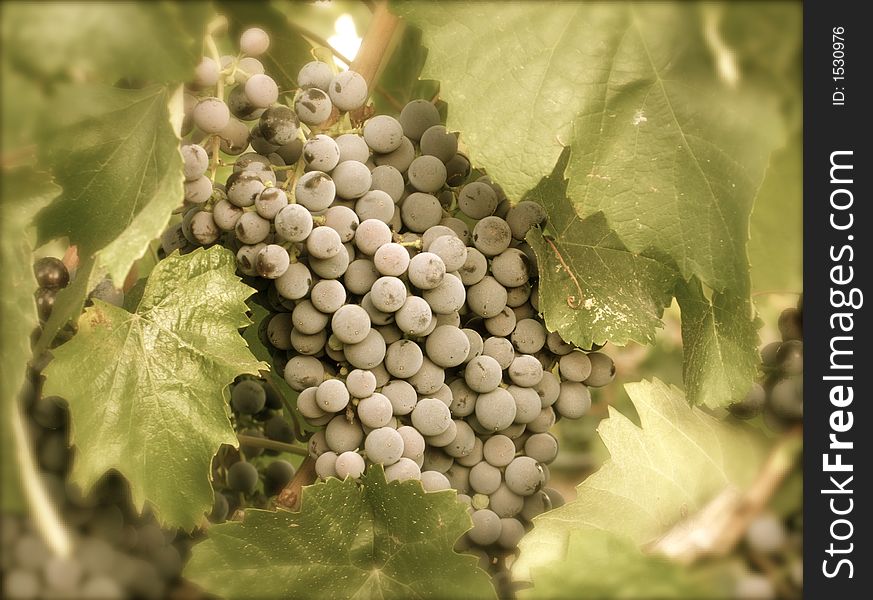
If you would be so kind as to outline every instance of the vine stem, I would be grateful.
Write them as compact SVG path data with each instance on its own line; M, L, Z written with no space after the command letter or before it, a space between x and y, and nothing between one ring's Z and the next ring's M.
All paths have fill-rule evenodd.
M785 433L771 451L759 473L749 488L743 493L733 487L726 489L695 514L679 523L653 544L650 549L683 564L690 564L701 558L713 556L723 556L729 554L737 544L754 518L763 510L767 503L796 464L802 450L802 426L798 426Z
M273 440L242 434L238 434L237 437L240 443L248 446L268 449L293 454L300 456L308 456L308 450L295 445L285 443Z
M308 455L300 466L291 482L281 491L277 498L276 502L277 506L293 511L299 510L302 493L302 488L315 482L316 477L315 468L315 459Z
M399 18L391 13L386 2L382 0L375 5L372 22L364 35L360 49L350 66L350 70L357 72L366 80L369 89L373 89L373 85L380 69L390 55L392 41L401 24ZM357 114L359 122L361 114ZM353 114L353 121L357 120Z

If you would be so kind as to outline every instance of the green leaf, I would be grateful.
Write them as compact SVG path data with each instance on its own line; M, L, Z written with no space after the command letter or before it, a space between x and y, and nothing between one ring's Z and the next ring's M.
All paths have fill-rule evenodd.
M600 530L628 540L638 547L652 542L689 514L694 513L729 485L742 489L751 483L765 457L765 448L760 435L745 427L725 423L688 404L680 390L654 380L630 384L626 388L641 420L640 428L610 406L610 417L601 422L598 431L612 457L601 468L578 486L576 500L535 518L533 530L520 542L521 556L514 570L517 577L528 578L532 569L565 558L569 534L577 532L583 540L591 530ZM594 558L603 548L591 544L579 549ZM586 564L580 557L578 564Z
M0 338L0 422L0 507L3 511L23 509L13 425L19 417L19 394L25 379L27 364L31 356L30 335L39 323L33 296L38 286L33 273L33 245L35 237L31 230L32 218L36 211L58 195L61 191L48 174L37 172L30 168L22 168L11 171L4 170L0 179L0 225L2 232L0 243L0 257L5 287L0 303L0 321L4 325Z
M682 314L682 331L684 358L683 373L687 400L693 404L702 404L712 408L725 407L734 401L741 400L749 390L757 374L757 367L759 362L757 326L749 298L727 293L713 292L711 299L707 298L699 281L683 282L677 287L677 296Z
M258 27L266 31L270 37L270 46L267 52L258 58L264 65L266 71L277 83L281 92L290 92L297 88L296 78L302 66L313 59L311 52L312 46L293 25L295 6L292 4L287 15L275 8L271 3L262 1L242 2L230 0L217 1L218 12L228 17L230 34L236 45L242 32L251 27Z
M169 94L166 88L156 86L137 91L95 86L71 88L56 101L60 111L46 129L51 131L42 157L65 190L60 198L38 215L40 242L64 236L77 245L82 267L74 285L65 292L46 329L55 330L80 311L87 291L107 273L118 284L122 283L132 264L146 251L148 243L162 232L183 196L181 162L177 136L170 123Z
M629 341L651 342L665 307L669 305L677 276L676 272L654 258L628 250L609 228L601 212L581 220L566 196L567 182L563 175L569 153L566 149L551 175L543 179L525 198L540 203L547 211L549 228L544 234L537 228L528 233L527 240L536 252L539 269L540 309L550 330L559 332L564 339L584 348L609 341L623 345Z
M534 569L536 585L520 594L522 598L631 598L643 600L673 598L686 598L690 600L729 596L730 589L725 589L725 579L718 577L720 573L679 565L659 556L645 554L629 540L603 531L592 529L584 532L574 531L570 534L566 560Z
M201 55L201 41L208 20L212 14L209 4L204 2L175 2L103 3L76 2L32 3L3 3L3 46L11 61L31 77L46 79L58 78L95 79L110 83L120 78L130 78L161 82L179 82L189 78Z
M470 2L396 2L395 9L424 30L424 41L430 50L423 76L442 81L441 95L450 103L449 128L460 130L474 164L482 165L511 198L518 198L553 168L564 145L572 149L568 168L569 194L583 217L602 211L611 227L632 252L661 251L671 257L686 280L694 274L713 289L740 288L747 282L748 263L746 254L749 214L771 150L778 144L781 124L771 96L740 87L733 88L718 69L707 26L696 4L557 3L546 8L537 3Z
M195 547L184 576L209 592L228 598L288 598L302 596L314 598L496 598L487 573L479 569L473 556L454 553L453 544L471 525L470 518L453 491L425 493L418 481L386 483L381 467L371 468L363 479L363 488L352 480L340 481L336 479L304 488L300 512L247 510L243 523L228 523L208 528L208 539Z
M803 245L802 154L803 150L802 131L798 128L785 146L774 153L763 184L756 199L751 221L751 239L749 244L752 284L754 291L771 291L775 290L798 291L802 289L803 280Z
M398 42L378 80L378 87L372 91L373 102L376 112L380 114L397 114L404 105L413 99L425 99L429 100L439 93L439 83L431 80L419 80L427 55L427 49L422 46L422 33L420 29L412 27L405 27Z
M98 301L79 319L79 330L72 340L53 351L55 357L46 370L45 394L63 396L69 403L72 421L72 443L78 447L71 477L86 491L109 469L116 469L129 479L136 508L149 501L164 524L192 529L212 505L212 490L209 479L211 459L221 444L237 444L222 391L239 373L257 374L262 365L251 354L237 330L249 324L244 300L253 292L236 277L234 254L218 246L183 256L173 254L154 268L135 313Z

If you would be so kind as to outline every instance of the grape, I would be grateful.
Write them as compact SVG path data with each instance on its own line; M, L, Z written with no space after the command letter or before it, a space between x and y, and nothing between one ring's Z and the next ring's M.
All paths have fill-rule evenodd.
M409 254L405 248L399 244L391 242L381 246L374 254L373 263L378 272L385 276L399 277L406 272L410 262Z
M527 256L521 251L515 248L509 248L493 258L491 266L491 271L496 280L507 288L517 287L526 284L530 277L528 261Z
M220 74L220 67L214 60L208 57L202 57L194 72L194 83L197 88L208 88L214 86L218 81Z
M486 256L490 257L498 255L508 248L511 240L511 233L509 227L504 220L494 216L489 216L480 220L473 229L472 239L475 247Z
M553 406L549 406L542 409L536 419L526 424L526 430L531 433L546 433L555 424L556 418L555 412Z
M803 404L802 381L801 375L784 379L776 383L770 391L769 398L769 407L776 416L789 421L798 420L802 419L803 415Z
M238 119L245 121L251 121L260 118L265 109L253 106L246 95L243 84L233 88L228 95L227 103L230 113Z
M472 529L467 532L469 539L478 545L485 546L495 543L500 536L501 530L501 521L497 514L491 510L487 509L473 511L472 517L473 525Z
M180 151L183 158L183 173L186 181L194 181L200 179L207 171L209 164L209 157L207 151L201 146L194 144L186 144L181 146Z
M253 27L242 32L239 45L241 53L254 57L263 55L268 49L270 45L270 38L266 31L257 27Z
M359 135L352 133L339 135L335 140L340 152L340 163L346 161L353 160L361 163L365 163L369 160L370 150L363 138Z
M349 373L346 379L346 386L352 396L356 398L365 398L373 394L376 388L376 379L372 372L360 369L355 369Z
M250 132L250 146L254 151L265 158L270 154L276 152L280 147L272 144L271 144L265 140L258 126L254 126ZM259 109L259 111L262 115L264 109Z
M764 513L755 518L749 525L746 531L745 538L746 542L752 551L761 554L774 554L782 550L787 543L787 533L785 527L779 518L772 514L768 513Z
M344 480L348 477L354 479L358 479L362 476L365 469L365 461L358 453L351 451L347 451L340 454L337 458L334 465L337 477Z
M328 445L334 452L338 453L355 450L359 448L364 438L364 434L359 424L351 422L347 419L345 415L339 415L331 419L325 430L325 438ZM325 382L319 387L317 393L317 399L320 392Z
M776 591L772 583L766 576L752 573L748 573L738 580L732 596L738 600L770 600L776 597Z
M292 464L284 460L273 460L266 468L264 472L265 480L265 490L268 495L277 495L292 480L295 474L295 469ZM216 494L216 499L220 496Z
M359 215L361 219L374 219L389 223L395 213L395 206L390 196L385 192L378 190L372 190L365 193L355 204L355 212Z
M549 371L545 371L540 382L533 387L540 398L541 402L541 407L545 408L554 404L558 397L560 392L560 383L557 377Z
M415 158L415 149L408 137L404 136L398 148L391 152L384 154L375 154L372 159L377 166L390 166L401 173L405 173Z
M385 115L378 115L368 120L364 126L363 135L367 145L375 152L383 154L391 152L397 149L400 145L403 138L403 129L400 123L392 117Z
M736 417L742 419L749 419L758 415L764 407L766 400L766 393L763 387L758 383L753 383L751 388L744 398L740 401L733 403L728 407L730 412Z
M292 317L292 323L295 329L301 333L308 335L312 335L321 331L326 327L329 320L328 315L322 313L316 309L310 300L306 300L297 304L291 313Z
M289 242L302 242L309 236L313 228L312 216L308 210L302 206L297 204L291 204L282 208L276 216L274 223L277 234Z
M458 153L446 162L447 178L447 185L454 187L462 185L469 176L471 169L470 161L462 154Z
M531 495L542 488L545 482L545 478L542 466L538 464L536 460L527 456L520 456L515 458L505 469L504 476L506 484L510 491L520 496L527 496Z
M256 108L268 108L278 100L279 92L278 86L274 80L269 76L264 74L254 74L244 83L244 91L249 102Z
M302 298L308 293L312 282L312 277L308 268L303 263L292 263L283 275L275 281L277 291L281 297L286 299L295 300Z
M780 315L778 321L778 327L784 341L798 341L802 340L802 312L797 308L791 307L784 310Z
M602 387L612 382L615 377L615 366L613 361L608 355L597 352L592 352L587 355L591 365L591 373L584 382L589 387Z
M317 458L329 450L325 437L325 433L322 429L311 436L308 445L309 455L313 458Z
M353 210L344 206L331 206L324 214L324 225L333 229L340 235L341 242L345 244L354 239L355 232L359 224L359 219Z
M506 216L506 220L511 230L513 237L518 240L524 240L527 233L532 227L541 225L545 221L547 216L544 208L535 202L529 201L522 201L510 208Z
M401 112L399 118L399 122L402 126L404 135L412 140L419 141L424 133L431 127L440 124L440 116L436 107L430 102L426 100L414 100L405 105Z
M291 165L297 163L302 156L303 146L303 140L296 138L295 139L276 150L276 154L281 158L286 165Z
M495 359L499 365L501 369L507 369L515 357L515 353L511 342L504 337L490 337L484 340L482 353Z
M398 431L389 427L383 427L372 430L366 437L364 444L366 454L371 463L389 466L398 462L402 456L404 450L403 439Z
M407 175L410 183L414 188L420 192L431 193L438 191L445 185L446 179L446 172L445 165L437 158L433 156L423 155L413 160L408 169Z
M339 340L345 344L353 344L361 342L367 337L371 327L371 322L369 316L364 309L356 305L345 305L336 311L331 318L331 328L334 334Z
M417 395L412 385L405 381L397 380L392 380L382 388L381 393L387 397L392 404L394 414L399 416L409 414L413 409L417 401Z
M235 229L236 224L243 213L242 209L232 204L226 200L220 200L213 208L212 216L215 223L222 231L231 231Z
M265 69L262 62L252 56L248 56L240 59L237 65L236 70L237 80L244 82L252 75L265 73Z
M379 365L384 360L386 353L386 343L377 330L370 329L363 340L361 342L350 344L347 343L344 348L344 353L347 360L352 366L359 368L372 369Z
M348 404L350 397L349 393L342 381L334 379L327 379L318 384L316 395L316 401L318 406L327 413L335 413L344 409Z
M256 212L249 212L242 215L235 226L235 231L237 239L244 244L257 244L265 240L268 236L270 232L270 222L257 214Z
M393 414L393 408L389 399L381 393L375 393L361 400L358 405L357 410L358 417L364 426L374 429L388 425L391 421Z
M228 124L230 120L230 112L228 106L220 99L212 97L201 99L194 108L192 114L192 118L195 125L202 131L207 134L215 134L223 130Z
M355 233L355 244L360 251L369 256L373 256L380 247L391 242L391 231L387 225L383 222L375 219L366 219L360 223Z
M344 252L343 244L339 234L332 228L324 226L320 226L314 228L306 240L306 247L307 251L311 257L319 259L330 259Z
M423 363L423 355L419 346L410 340L400 340L391 344L387 350L385 360L385 367L392 376L401 379L405 379L414 375L420 370Z
M463 267L467 260L468 251L462 240L453 235L444 235L439 237L429 244L428 251L440 257L445 265L446 271L451 272L457 271Z
M429 290L438 287L444 280L446 273L446 268L445 264L440 257L435 254L427 252L422 252L413 257L409 262L408 271L408 277L411 284L416 287L422 290Z
M468 386L474 391L481 393L489 392L497 388L502 378L502 369L495 359L489 356L478 356L469 361L464 371L464 378Z
M423 471L421 474L421 481L423 489L427 492L436 492L450 489L451 486L449 480L441 473L437 471Z
M323 172L319 171L311 171L302 175L295 186L295 201L310 211L321 211L327 209L334 200L336 192L335 183L330 176Z
M331 68L327 63L319 61L312 61L307 63L300 69L297 80L299 87L303 89L312 88L317 88L326 92L333 78L333 72Z
M447 274L439 285L432 289L424 290L422 296L431 307L432 311L437 314L450 314L456 312L463 306L465 299L465 289L460 279L456 276L452 274Z
M449 406L451 413L454 417L466 417L473 413L475 404L478 394L470 389L466 384L463 379L456 379L449 384L450 391L452 392L452 401Z
M509 336L516 327L517 319L513 310L509 307L505 307L500 313L483 321L486 329L491 335L500 337Z
M425 231L430 227L438 225L442 217L442 208L438 200L432 195L420 192L416 192L409 195L401 204L401 216L403 224L412 232L421 233Z
M483 219L493 214L497 206L497 197L491 186L481 182L471 182L463 187L458 195L458 207L464 214L473 219Z
M272 145L280 147L293 141L298 135L300 122L296 113L286 106L280 105L268 107L261 116L259 122L259 129L261 134L266 141Z
M558 443L556 438L548 433L535 433L528 438L524 445L524 453L538 462L549 464L556 459L558 451Z
M523 355L515 358L508 369L508 373L513 383L523 387L532 387L538 384L541 380L543 376L543 368L541 364L535 357L527 355Z
M257 274L256 266L257 260L257 256L260 251L266 244L261 243L256 245L244 245L238 250L236 258L237 266L238 270L245 275L254 276Z
M235 155L239 155L246 151L249 146L250 140L250 133L248 127L237 119L231 118L227 126L218 133L221 151L226 154Z
M299 393L297 401L297 408L302 415L308 419L317 419L322 417L327 413L318 406L316 398L317 387L308 387Z
M449 462L447 467L442 471L449 480L452 487L460 493L472 493L469 484L469 473L470 469L462 466L456 463L452 463L452 458L440 451L440 456L445 456ZM425 453L425 468L439 471L442 465L436 465L428 466L428 461L429 453Z
M571 381L563 381L560 385L560 392L554 407L562 416L572 419L580 418L588 411L591 405L591 397L589 389L584 384Z
M292 330L290 339L293 349L298 353L304 355L315 355L320 353L323 349L326 342L327 336L326 332L321 331L316 334L305 334L297 330Z
M477 493L489 495L495 492L499 487L502 480L502 475L499 469L483 461L472 467L470 471L470 487Z
M470 349L470 343L465 333L457 327L446 325L437 327L426 340L426 350L430 359L436 364L444 368L456 367L464 362Z
M268 439L290 444L295 441L295 433L290 423L281 415L275 415L265 422L264 428L264 432Z
M322 134L318 134L306 141L303 147L303 157L308 169L326 172L332 171L338 165L339 159L339 148L334 140L327 135Z
M338 456L334 451L326 451L316 458L315 467L316 474L322 479L327 479L331 477L337 477L337 475L335 467Z
M367 312L370 317L372 326L384 326L393 322L393 314L379 310L373 305L372 294L369 292L361 298L359 305Z
M311 291L311 301L313 306L322 313L331 314L337 311L346 302L346 293L345 289L341 283L335 280L322 280L315 284Z
M538 417L542 407L540 398L535 389L511 385L507 389L515 401L516 411L514 423L519 424L525 424L534 420Z
M257 274L268 279L276 279L286 272L290 264L290 257L287 251L282 246L272 244L264 246L258 253L255 262Z
M402 457L395 463L385 469L385 477L388 482L397 481L418 480L421 476L421 471L417 464L412 460L408 458Z
M435 436L441 434L448 428L451 422L451 415L448 408L442 401L432 398L424 398L418 402L411 414L412 424L423 436Z
M468 362L474 358L481 355L484 345L482 338L479 333L474 330L467 328L462 329L467 336L470 343L470 351L465 362Z
M333 104L341 111L353 111L363 107L366 102L368 95L368 90L366 80L359 74L353 71L344 71L333 77L328 89Z
M213 190L213 186L211 181L207 176L203 176L193 181L186 181L184 184L184 198L187 202L195 204L202 204L208 201L212 194Z
M793 375L803 373L803 346L801 341L797 340L789 340L782 343L777 351L776 362L786 374Z
M256 199L265 188L265 186L256 172L250 171L243 171L228 179L227 192L227 199L236 206L243 208L254 205Z
M362 163L350 160L338 164L332 174L336 189L337 195L343 198L352 199L361 198L370 188L371 182L371 177L369 169Z
M475 415L482 427L491 432L495 432L503 430L510 426L516 418L516 404L512 395L506 390L502 388L498 388L480 394L477 399L475 407Z
M227 471L227 484L230 489L246 494L250 494L254 492L258 482L258 470L250 463L241 461L233 464Z
M466 248L466 258L464 264L457 270L464 285L469 287L475 285L483 280L487 274L488 268L487 258L475 248ZM489 289L498 290L491 283Z
M455 458L460 459L470 456L476 448L478 439L473 429L466 421L456 419L455 424L456 433L444 449L446 453Z
M507 291L497 280L490 276L485 276L480 282L468 288L467 293L467 302L471 311L480 316L486 318L492 317L502 312L506 305Z
M430 155L435 157L444 163L448 163L456 156L458 147L458 139L456 134L447 132L446 128L441 125L434 125L430 127L421 135L420 142L421 151L423 155Z
M333 104L328 94L324 91L318 88L310 88L302 91L295 101L294 107L300 121L310 126L316 126L320 125L329 119L333 110Z
M549 351L556 355L562 356L568 354L574 350L574 346L564 341L558 332L548 332L546 343Z
M437 393L443 385L445 381L445 371L436 365L426 357L423 357L422 366L415 374L408 378L409 383L414 387L419 394L424 395L432 395Z
M390 165L386 164L374 168L371 173L371 190L378 190L386 192L396 204L400 200L403 194L405 187L403 176L398 169Z
M231 401L234 411L244 414L254 414L260 412L264 408L266 401L266 394L262 385L256 381L252 380L243 380L234 386L231 395Z
M439 434L434 436L427 436L425 437L427 444L433 447L446 448L456 437L458 432L457 423L454 421L450 421L446 430Z

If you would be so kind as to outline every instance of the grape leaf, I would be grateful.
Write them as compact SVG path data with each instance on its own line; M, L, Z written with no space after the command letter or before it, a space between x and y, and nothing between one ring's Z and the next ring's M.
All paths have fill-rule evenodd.
M98 301L80 317L78 334L54 351L55 358L46 369L45 394L65 397L69 403L72 422L71 439L78 449L71 476L86 492L109 469L116 469L130 480L134 503L139 509L149 500L164 524L192 529L212 505L212 491L209 479L211 459L221 444L237 445L222 389L241 373L257 374L264 366L252 356L237 329L249 324L244 301L253 291L236 278L234 254L217 246L182 256L174 253L154 268L135 313Z
M469 516L452 491L425 493L418 481L386 483L382 469L374 466L363 477L363 488L351 479L342 482L336 479L304 488L300 512L247 510L243 522L210 526L207 540L197 545L183 575L206 590L228 598L249 598L255 589L261 598L288 598L303 595L313 598L496 598L487 573L478 568L474 556L455 554L453 544L472 524Z
M564 339L584 348L610 341L621 345L630 341L651 342L665 307L669 305L677 276L675 271L652 257L629 251L608 226L601 212L581 220L566 196L567 182L563 175L570 151L564 150L553 172L526 195L526 199L536 201L544 207L548 215L549 231L532 229L526 237L538 257L540 310L544 315L548 330L558 331Z
M39 323L34 300L37 283L34 276L32 252L35 236L31 230L32 218L36 210L48 203L60 193L60 189L47 174L26 167L10 171L4 170L0 179L0 225L3 229L0 244L0 263L4 275L5 289L0 300L0 321L4 325L0 341L0 403L3 412L0 418L0 472L0 507L3 511L23 509L13 428L14 421L20 418L18 397L25 379L26 367L31 355L30 336Z
M420 29L408 26L404 28L396 47L378 80L378 87L372 91L373 103L378 114L397 114L405 104L414 99L425 99L429 100L439 93L439 85L437 81L419 79L428 51L421 44L422 34Z
M107 273L118 284L122 283L131 266L147 250L147 244L161 233L183 195L181 165L177 136L170 122L170 97L167 88L155 86L139 90L131 90L95 86L70 88L56 100L59 111L52 122L46 124L47 145L43 150L43 158L65 190L59 198L37 216L40 242L65 236L78 247L81 264L76 282L60 296L41 343L80 310L87 292Z
M682 313L682 331L684 358L683 375L687 399L693 404L704 404L712 408L724 407L734 401L741 400L749 390L756 376L759 359L757 351L757 328L750 301L747 297L740 298L730 293L713 292L711 301L705 296L700 282L695 279L690 282L683 282L677 288L677 296Z
M277 83L281 92L289 92L297 88L296 78L301 67L313 59L311 52L312 46L292 24L293 13L286 15L268 2L242 2L227 0L216 3L219 11L229 19L229 31L236 43L242 32L251 27L258 27L266 31L270 37L270 46L266 53L258 58L264 65L266 71ZM293 11L298 8L292 4L288 11Z
M3 3L3 29L4 51L10 53L9 59L31 77L47 79L75 76L79 80L99 80L113 82L121 77L161 82L178 82L189 78L201 55L201 40L211 13L208 3L198 2L175 3L171 2L106 3L73 2L31 3Z
M639 547L656 539L684 517L702 507L726 487L735 486L742 489L752 481L764 459L765 447L760 435L747 428L723 422L697 408L689 406L680 390L656 380L627 384L626 389L640 417L640 428L610 406L610 417L601 422L598 431L611 456L610 460L577 487L577 499L534 519L534 527L520 543L521 555L513 573L522 579L529 578L532 569L562 559L566 553L569 535L577 531L581 540L588 531L600 530L628 540ZM578 550L594 557L605 550L592 543ZM586 560L578 558L578 564L585 564Z
M690 567L674 563L662 557L644 553L629 540L600 530L592 529L584 532L574 531L570 533L566 560L540 567L534 570L536 585L520 593L521 598L630 598L643 600L673 598L686 598L691 600L728 597L732 590L726 589L728 580L719 569Z
M663 251L673 260L686 280L694 274L713 289L735 288L739 294L748 277L746 246L750 211L771 150L779 143L780 120L769 94L730 85L717 69L710 33L696 5L679 3L556 3L545 8L539 3L466 2L395 2L395 10L421 28L430 51L423 76L442 81L441 95L453 106L447 125L462 132L474 164L482 165L514 200L551 170L564 146L570 146L569 193L584 217L603 211L609 225L632 252Z

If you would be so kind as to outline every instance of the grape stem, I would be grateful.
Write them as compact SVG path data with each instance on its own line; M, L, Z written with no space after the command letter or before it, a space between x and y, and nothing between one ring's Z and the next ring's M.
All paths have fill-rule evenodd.
M298 469L292 481L287 484L279 494L276 501L277 506L293 511L299 510L302 493L302 488L315 482L316 478L315 465L315 459L308 455Z
M392 43L401 25L400 19L389 11L387 3L383 0L376 4L373 14L373 19L363 38L359 51L349 68L358 73L366 80L368 89L374 89L374 83L381 68L387 61L396 44ZM352 115L352 122L361 122L364 109L360 109ZM394 107L400 109L399 105Z
M247 446L261 448L294 454L300 456L308 456L308 450L298 446L264 438L242 434L238 434L237 437L240 443Z
M714 556L724 556L730 553L740 540L750 524L765 507L786 477L795 467L802 451L802 426L798 425L784 434L773 448L756 478L749 488L743 492L731 486L721 492L699 511L677 524L651 546L652 551L663 554L676 561L687 565L704 558Z

